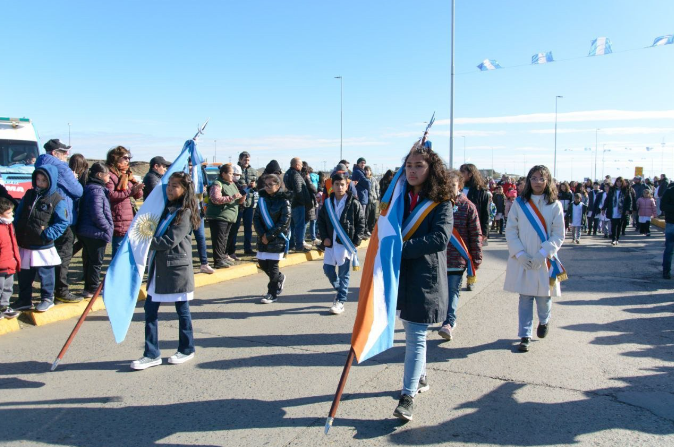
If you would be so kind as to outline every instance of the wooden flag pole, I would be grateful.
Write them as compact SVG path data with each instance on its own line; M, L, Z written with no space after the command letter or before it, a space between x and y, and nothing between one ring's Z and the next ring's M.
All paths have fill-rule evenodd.
M327 435L335 417L337 409L339 405L346 382L355 354L352 346L347 358L338 386L326 423L325 428L325 434Z
M77 323L51 367L50 371L54 371L57 367L64 356L73 340L94 304L101 292L105 280L102 280Z

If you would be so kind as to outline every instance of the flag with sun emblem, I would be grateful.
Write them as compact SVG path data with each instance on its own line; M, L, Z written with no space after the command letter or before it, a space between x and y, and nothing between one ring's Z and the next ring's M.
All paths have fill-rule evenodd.
M193 161L192 175L198 175L194 185L203 185L202 170L197 168L204 162L194 140L190 140L185 143L180 154L171 165L163 176L160 184L155 187L144 202L134 218L125 237L111 262L106 274L103 297L116 342L120 343L124 340L132 319L146 266L150 243L155 233L161 216L167 201L166 190L169 178L173 172L189 172L189 160Z

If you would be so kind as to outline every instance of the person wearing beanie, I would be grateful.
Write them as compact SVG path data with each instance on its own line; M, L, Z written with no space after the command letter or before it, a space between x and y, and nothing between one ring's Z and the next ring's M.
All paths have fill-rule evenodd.
M282 170L280 164L275 160L271 160L266 166L263 174L265 175L272 174L280 175L282 174Z

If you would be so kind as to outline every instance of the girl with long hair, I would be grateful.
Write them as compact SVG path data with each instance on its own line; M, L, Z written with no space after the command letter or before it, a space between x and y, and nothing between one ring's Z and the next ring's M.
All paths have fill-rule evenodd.
M193 359L195 351L193 337L193 330L189 302L194 297L194 273L192 263L192 233L194 228L198 228L200 224L200 215L194 185L190 175L184 172L175 172L169 178L166 193L168 199L150 246L147 291L148 295L144 305L145 315L145 350L142 358L131 363L131 369L142 370L162 364L159 347L158 332L158 310L162 302L173 302L179 319L179 342L177 352L168 359L169 363L180 364Z
M631 204L628 192L626 195L624 188L624 181L622 177L617 177L614 184L610 189L608 193L603 208L606 216L610 221L611 229L611 243L614 247L619 244L619 240L622 230L623 218L626 214Z
M482 241L485 245L488 237L489 227L490 198L487 191L485 182L475 164L462 164L459 169L464 178L463 194L477 207L482 237Z

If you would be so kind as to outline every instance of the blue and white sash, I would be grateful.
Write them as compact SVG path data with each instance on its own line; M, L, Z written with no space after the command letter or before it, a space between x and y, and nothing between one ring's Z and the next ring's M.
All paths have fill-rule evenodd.
M519 196L517 200L524 214L538 235L542 242L546 242L549 238L547 232L546 221L534 203L530 200L526 202ZM555 255L550 259L546 259L550 277L550 286L553 287L558 280L561 281L568 279L567 273L564 267L558 257Z
M403 221L402 230L403 240L405 241L409 240L419 227L424 220L439 203L426 199L424 199L418 203L408 217Z
M359 265L357 249L342 227L330 197L327 198L329 199L324 202L327 210L328 216L337 235L345 248L352 256L352 269L355 271L359 270Z
M274 229L274 223L270 215L267 206L266 201L262 196L258 200L258 204L262 218L268 230ZM284 254L287 254L289 250L289 245L290 241L288 236L282 232L278 234L285 240L285 245Z

